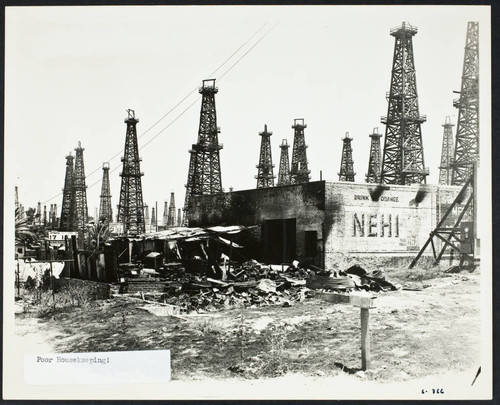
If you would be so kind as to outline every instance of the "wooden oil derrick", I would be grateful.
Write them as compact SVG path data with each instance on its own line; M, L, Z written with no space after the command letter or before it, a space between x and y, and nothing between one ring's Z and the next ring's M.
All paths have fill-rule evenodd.
M452 164L452 177L451 184L456 185L463 185L468 179L472 172L473 163L479 163L479 22L468 22L466 41L464 56L460 97L453 102L454 106L459 109L455 143L454 160Z
M381 163L381 146L380 139L383 135L378 133L378 128L374 128L373 133L369 135L371 139L370 152L368 168L368 171L366 175L366 183L380 183Z
M222 188L220 164L220 150L223 146L218 141L218 136L220 129L217 125L217 118L215 102L215 94L219 91L215 84L215 79L203 80L199 91L202 96L199 127L197 143L192 145L190 152L190 160L184 207L184 217L183 221L184 225L188 225L189 221L189 207L190 197L193 195L213 194L222 192Z
M452 130L453 124L451 124L449 115L447 116L445 122L442 126L444 127L443 136L441 156L441 162L439 168L439 184L444 185L451 185L452 165L454 157L453 138L453 134Z
M288 154L289 145L286 139L283 139L279 149L281 149L279 169L277 186L292 184L291 183L290 173L289 158L289 152Z
M349 137L349 132L346 132L344 138L342 138L343 145L341 163L339 175L339 181L351 182L355 182L355 173L353 168L352 147L351 143L353 138Z
M425 183L428 172L424 164L424 153L421 130L421 124L427 119L419 111L412 38L417 32L417 28L403 21L402 25L391 30L389 34L395 37L395 42L390 91L387 95L388 105L388 114L380 119L386 126L381 177L381 183L407 185L418 183Z
M256 167L258 168L258 173L255 177L257 180L257 184L256 188L265 188L274 186L274 181L275 177L273 171L274 166L272 162L272 158L270 138L273 132L267 132L267 125L264 126L264 131L259 133L261 137L261 144L259 158L259 163Z
M140 161L137 138L136 125L139 121L135 116L135 110L127 109L128 117L124 120L127 125L124 153L122 160L123 164L123 168L120 174L122 178L121 184L120 199L118 210L118 222L123 223L124 234L132 236L140 234L145 232L144 211L141 178L144 174L140 170Z

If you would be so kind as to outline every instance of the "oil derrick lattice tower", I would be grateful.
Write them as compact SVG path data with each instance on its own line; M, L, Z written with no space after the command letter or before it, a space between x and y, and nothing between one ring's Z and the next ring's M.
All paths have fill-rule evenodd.
M110 167L109 162L105 162L102 167L103 173L101 192L100 199L99 216L99 220L106 222L113 222L112 209L110 188L109 173Z
M274 181L275 177L273 171L274 166L272 162L271 146L270 139L272 132L267 132L267 125L264 125L264 131L259 133L261 137L261 143L259 159L259 163L256 167L258 168L258 173L255 177L257 180L257 184L256 188L265 188L274 186Z
M307 146L305 142L304 129L308 127L304 123L304 119L295 119L292 127L294 130L294 137L292 157L291 167L290 171L291 183L296 184L309 182L310 176L310 170L308 170L308 163L306 154Z
M452 177L451 184L456 185L463 185L468 179L472 172L472 165L479 160L479 22L468 22L467 33L463 65L461 89L459 99L454 100L453 105L459 110L455 142L454 160L452 164Z
M291 182L290 176L289 155L288 150L290 145L288 144L286 139L283 139L279 149L281 149L279 169L277 186L285 185L289 185Z
M189 221L189 207L190 197L194 195L213 194L222 192L222 188L220 164L220 150L223 146L218 141L218 135L221 130L217 126L217 122L215 100L215 94L219 91L215 84L215 79L203 80L199 91L202 96L199 127L197 143L192 145L190 152L190 160L184 208L184 225L188 225Z
M73 184L74 196L74 227L77 232L83 236L88 218L88 212L86 190L85 175L83 154L84 148L80 147L82 143L78 142L78 147L74 149L76 150L75 159L74 180Z
M18 186L15 186L15 207L16 211L20 206L19 204L18 191Z
M453 162L454 155L453 142L453 137L452 128L454 125L450 123L450 118L451 117L447 116L445 122L442 126L444 127L441 157L441 162L439 168L439 184L444 185L451 185L451 177L452 169L451 165Z
M352 151L352 147L351 143L352 139L347 131L345 135L342 139L343 144L341 162L340 172L338 173L339 177L339 181L351 182L355 182L355 175L353 167Z
M171 192L170 199L170 203L168 212L167 225L168 226L175 226L176 207L175 206L175 196L174 192Z
M136 125L139 121L135 116L135 110L127 109L128 116L124 121L127 125L124 155L122 158L123 168L120 174L122 178L118 214L118 222L123 223L123 230L125 235L137 235L145 232L144 210L141 178L143 174L140 170L140 162L137 138Z
M169 225L168 224L168 202L166 201L164 201L164 207L162 223L165 226Z
M381 120L386 126L381 177L381 183L407 185L418 183L425 183L428 172L424 164L424 154L421 131L421 124L427 120L425 116L419 114L418 99L417 91L412 38L417 32L417 28L407 23L403 22L401 26L390 30L390 35L395 36L395 42L390 91L387 95L388 105L387 116L383 116Z
M374 128L373 133L369 135L371 139L370 152L368 168L368 171L366 175L366 183L380 183L381 163L381 146L380 139L383 135L378 133L378 128Z
M150 222L151 226L155 226L156 224L156 212L155 207L152 207L151 224Z
M182 224L182 212L180 208L178 208L177 213L177 217L176 226L180 227Z
M63 191L63 196L61 213L60 222L60 227L59 227L61 231L74 231L74 192L73 188L74 172L74 156L70 154L66 158L66 166L65 179Z

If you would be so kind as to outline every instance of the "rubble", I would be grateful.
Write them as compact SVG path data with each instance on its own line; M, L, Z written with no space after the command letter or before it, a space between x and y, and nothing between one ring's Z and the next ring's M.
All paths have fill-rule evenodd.
M287 307L316 295L315 289L321 294L325 291L334 291L346 293L356 290L385 291L397 289L385 277L380 270L370 273L358 266L353 266L344 271L325 270L312 266L295 262L290 265L266 265L253 260L237 263L224 259L224 263L215 263L220 269L220 278L216 278L209 272L201 273L197 267L191 269L188 263L168 263L156 271L145 270L129 264L126 269L127 277L123 277L121 292L133 292L135 287L143 301L149 303L158 302L166 306L176 307L176 314L194 312L201 313L239 307L255 307L269 305L279 305ZM148 284L152 286L151 291L144 290L143 286ZM164 308L160 313L169 313Z

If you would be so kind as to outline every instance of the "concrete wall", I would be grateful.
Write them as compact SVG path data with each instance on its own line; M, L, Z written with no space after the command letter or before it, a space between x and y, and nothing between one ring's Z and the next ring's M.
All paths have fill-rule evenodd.
M297 258L304 258L304 231L316 231L318 240L322 241L325 199L325 181L319 181L297 185L238 191L208 196L198 196L191 199L189 226L240 225L250 226L255 225L260 225L267 220L296 218L296 246ZM322 242L318 242L318 256L322 255ZM316 261L318 265L323 264Z
M415 256L427 239L431 231L436 227L439 215L443 208L447 208L459 192L460 187L445 187L433 185L417 185L409 186L383 185L339 182L325 184L325 227L328 231L325 236L326 265L334 261L334 256L339 253L353 257L361 257L375 254L389 256Z
M261 225L266 220L296 218L296 251L298 260L304 259L304 237L306 231L317 231L317 250L321 256L325 253L324 262L314 262L319 265L329 267L338 260L339 255L353 258L374 255L392 257L414 257L425 242L439 220L439 216L443 214L459 192L461 187L428 185L400 186L381 186L375 184L319 181L297 185L238 191L208 196L193 197L190 209L191 217L190 226L237 225Z

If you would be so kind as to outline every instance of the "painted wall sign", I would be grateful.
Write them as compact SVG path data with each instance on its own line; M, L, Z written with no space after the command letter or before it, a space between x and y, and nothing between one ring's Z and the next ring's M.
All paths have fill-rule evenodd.
M352 220L352 237L390 237L399 238L399 215L395 214L376 214L354 213Z

